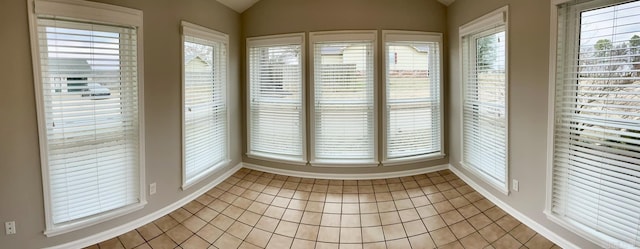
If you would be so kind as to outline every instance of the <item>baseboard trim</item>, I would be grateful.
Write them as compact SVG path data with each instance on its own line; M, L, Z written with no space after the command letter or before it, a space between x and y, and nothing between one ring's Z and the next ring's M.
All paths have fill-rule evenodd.
M472 188L489 200L509 214L538 233L542 235L559 246L563 248L579 248L578 246L570 242L532 219L518 211L492 194L454 166L449 165L449 169Z
M156 211L152 213L121 225L115 227L84 238L59 245L45 248L46 249L57 249L78 248L82 248L110 239L119 236L124 233L151 222L163 216L168 214L177 209L194 200L201 195L205 193L222 182L242 168L242 163L237 164L206 185L181 199Z
M329 179L351 180L380 179L409 176L428 173L448 169L450 170L471 187L515 218L563 248L580 248L515 209L492 194L461 171L449 164L439 165L431 167L409 170L393 172L353 174L327 173L304 172L298 171L274 168L241 162L236 165L206 185L181 199L152 213L121 225L84 238L59 245L45 248L50 249L82 248L119 236L125 231L130 231L170 213L176 209L181 207L190 202L219 184L242 168L246 168L271 173L299 177Z
M434 172L436 171L445 170L449 168L448 164L433 166L424 168L400 171L392 172L370 173L327 173L305 172L293 170L282 169L262 166L249 163L242 163L245 168L270 173L291 176L297 177L342 180L358 180L379 179L410 176Z

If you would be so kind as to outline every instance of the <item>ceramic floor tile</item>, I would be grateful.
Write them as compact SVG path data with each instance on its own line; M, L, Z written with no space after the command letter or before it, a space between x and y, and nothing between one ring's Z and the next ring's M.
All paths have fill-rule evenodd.
M260 229L254 228L248 235L245 240L245 241L257 246L262 247L266 247L267 244L272 235L272 233L268 232L265 231Z
M306 211L303 214L301 221L301 223L311 225L320 225L322 216L322 214L321 213Z
M194 234L194 233L181 224L179 224L165 233L174 241L179 244L183 242Z
M493 223L478 231L485 239L486 240L491 243L495 241L504 235L506 232L496 224L494 223Z
M381 241L385 241L385 236L384 238L383 230L381 226L378 226L374 227L366 227L362 228L362 239L364 243L376 242Z
M297 231L299 225L300 224L291 222L285 221L280 221L275 231L275 233L281 235L289 237L294 237Z
M143 237L135 230L133 230L119 236L118 238L122 244L126 249L134 248L144 243L145 243L145 241Z
M463 238L468 235L476 231L466 220L457 223L450 226L450 228L454 234L458 239Z
M170 238L165 234L159 236L148 242L150 246L154 249L172 249L178 245Z
M102 248L115 249L122 249L126 248L124 246L118 238L112 238L112 239L99 243L99 247L102 249Z
M186 241L180 245L183 249L199 249L206 248L210 245L209 243L198 236L192 236Z
M428 233L423 233L425 234L416 235L418 236L409 237L409 241L411 245L412 249L431 249L436 248L436 246L431 237Z
M215 242L223 233L224 235L224 231L219 229L218 228L213 226L214 225L207 224L199 231L196 234L200 237L211 243Z
M407 236L412 236L424 233L428 232L427 231L427 230L422 221L423 220L416 220L409 222L403 223L404 228L405 232L406 230Z
M319 230L319 226L301 224L298 228L295 237L296 238L307 240L316 241L318 234Z
M280 235L276 234L274 234L271 238L266 248L269 249L278 249L289 248L293 242L293 238Z
M321 226L319 230L318 236L317 240L323 242L329 242L338 243L340 240L340 228L338 227L327 227Z
M324 213L326 214L322 214L321 225L322 226L328 226L339 227L341 223L340 219L342 215L338 214L330 214Z
M225 233L214 243L212 244L218 248L237 248L242 242L243 241L229 234Z
M252 229L253 228L241 222L236 221L236 222L232 224L226 232L240 239L244 240L249 233Z
M361 228L347 228L343 227L341 228L340 229L340 243L362 243L362 233Z
M383 230L384 234L386 240L393 240L401 238L406 237L406 234L404 228L401 224L395 224L391 225L387 225L383 226Z
M461 244L466 248L475 249L480 249L485 247L490 244L478 233L476 232L473 233L461 239L460 240Z
M449 170L398 178L370 180L332 180L291 177L246 169L241 169L217 186L178 209L150 223L111 239L89 247L93 249L116 248L156 249L239 248L245 249L268 248L280 249L295 248L337 249L342 248L410 248L414 249L451 248L480 249L501 248L559 248L551 242L514 218L467 185Z

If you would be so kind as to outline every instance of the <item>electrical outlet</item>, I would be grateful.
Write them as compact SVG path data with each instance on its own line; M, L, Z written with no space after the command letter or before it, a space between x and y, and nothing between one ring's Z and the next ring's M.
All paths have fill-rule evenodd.
M512 182L512 187L513 191L514 191L518 192L519 190L519 181L515 179L513 179Z
M149 186L149 193L150 195L154 195L156 192L156 183L154 182L155 183L151 183Z
M6 233L7 235L16 234L16 226L15 221L8 221L10 222L5 222L5 227Z

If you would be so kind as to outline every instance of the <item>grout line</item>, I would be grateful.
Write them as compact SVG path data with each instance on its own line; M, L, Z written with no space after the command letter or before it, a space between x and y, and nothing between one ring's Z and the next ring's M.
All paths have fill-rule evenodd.
M455 240L446 245L454 243L461 243L460 241L472 234L476 233L490 225L495 224L501 229L505 231L505 233L491 243L487 243L490 245L510 234L513 228L508 232L501 227L496 222L510 214L507 213L496 205L480 195L480 198L476 197L476 201L472 202L470 201L471 196L465 196L474 192L479 195L479 193L473 189L465 194L462 194L458 189L464 186L468 186L466 183L460 186L456 187L450 182L462 180L458 177L451 179L447 173L447 175L443 175L439 172L430 173L431 177L424 174L430 182L431 186L435 187L437 192L433 192L431 195L441 194L444 199L436 203L433 202L424 191L423 186L417 185L416 187L422 195L412 197L406 187L405 183L412 182L416 183L421 179L426 179L424 178L416 179L415 176L408 179L404 177L390 178L385 180L394 179L390 181L386 181L386 185L393 184L400 184L401 190L392 191L389 188L387 192L380 191L376 192L374 187L373 181L355 181L356 185L344 185L344 181L332 184L330 180L326 182L322 179L312 179L311 187L310 191L303 191L309 194L302 194L298 197L296 197L296 192L304 190L299 190L302 179L295 181L288 181L290 177L272 174L270 178L265 174L269 173L261 172L258 174L249 174L253 171L246 171L242 172L238 172L227 179L223 183L220 187L216 187L218 193L218 197L215 197L209 194L209 190L206 194L213 199L207 205L197 202L203 206L193 214L182 206L181 208L186 210L190 215L188 219L194 216L201 220L203 219L195 214L206 207L210 209L210 204L217 200L226 205L220 212L216 211L217 215L210 221L205 224L213 224L210 222L220 215L223 215L235 222L239 222L242 224L248 225L243 222L238 220L244 214L250 212L257 215L257 214L247 208L242 208L234 204L240 197L251 201L251 203L259 203L267 206L265 210L271 207L276 207L280 209L284 209L283 214L278 218L273 218L274 219L279 219L273 232L263 231L271 234L265 246L269 244L273 238L275 231L284 219L284 213L288 210L295 210L301 212L300 221L294 222L297 226L296 230L292 237L292 242L296 240L296 236L303 224L318 227L315 240L311 240L317 245L321 241L318 241L319 233L322 226L322 219L325 210L325 206L327 203L340 204L341 208L339 213L330 213L339 216L338 221L340 225L338 227L338 240L337 245L340 245L342 237L342 226L344 211L344 204L356 204L360 222L359 226L361 238L360 244L365 244L364 239L364 228L362 216L363 215L362 204L366 203L375 205L376 212L380 227L382 230L382 243L386 244L387 240L384 231L382 223L382 216L379 214L393 212L397 213L399 219L399 223L393 223L388 225L400 224L403 228L404 236L396 240L406 240L412 248L410 238L422 235L426 233L434 244L433 238L426 225L423 218L419 214L416 206L412 198L424 197L428 203L419 207L430 206L435 209L434 204L446 202L454 208L446 212L456 211L463 219L451 225L443 220L445 226L449 232L453 232L451 226L459 223L465 221L473 228L473 232L459 239L452 233L455 239ZM426 232L409 236L404 225L405 224L400 215L400 210L396 201L409 201L412 207L401 211L412 210L418 215L417 221L418 219L424 227ZM382 212L378 209L379 197L385 196L383 194L390 196L390 200L394 209L387 212ZM320 212L310 211L305 210L309 204L312 193L320 197L322 205ZM478 229L469 223L469 219L478 215L481 214L487 218L490 222L485 226ZM320 217L319 224L315 225L303 223L302 219L305 213L317 213ZM344 186L355 186L356 190L355 193L348 192L350 194L354 194L358 202L345 202ZM468 218L462 215L458 209L467 206L471 206L478 210L478 213ZM222 213L230 209L232 205L235 208L242 209L242 213L238 217L238 219L234 219ZM469 203L458 208L454 207L450 200L461 197ZM146 242L141 243L143 244L167 233L163 231L152 221L152 222L146 224L152 224L162 232L160 234L148 240L142 236L141 232L135 229L138 235ZM282 208L272 205L278 196L288 200L286 207ZM484 200L489 201L493 206L482 211L475 205L477 202ZM488 216L489 210L494 210L497 208L504 213L495 221ZM305 201L305 205L302 205L301 210L288 208L294 200ZM262 194L273 197L269 204L257 201L257 198ZM327 202L329 194L340 194L340 202ZM341 193L329 193L329 187L333 186L342 186L343 190ZM264 187L261 191L257 191L250 188L259 182L265 182ZM208 243L209 242L196 233L202 230L203 227L194 232L184 241L181 243L183 244L195 235L202 239ZM441 191L436 186L444 183L451 185L452 188ZM249 191L253 191L257 193L256 197L252 199L243 196ZM364 202L360 199L364 194L371 195L372 201ZM229 203L220 199L223 195L232 197L234 200ZM449 199L449 194L445 195L442 193L452 191L460 195ZM430 180L430 178L434 178L439 176L443 180L437 184ZM517 242L522 245L526 244L538 234L534 230L534 234L524 243ZM292 188L284 188L285 185L291 182L298 183ZM224 230L222 235L209 244L212 245L228 232ZM258 220L255 225L251 226L250 234L255 229L263 230L257 227L256 227ZM181 222L179 222L167 230L168 231L183 223L186 219ZM121 245L125 245L119 237L116 237ZM246 240L248 234L240 243L248 242ZM480 233L480 238L485 241L487 240ZM442 219L441 215L436 209L436 214ZM251 175L252 180L244 180ZM259 217L267 217L271 218L270 216L265 216L264 213ZM398 197L394 198L393 192L395 192ZM284 194L286 193L293 191L293 194ZM174 220L176 220L169 215L165 215ZM520 226L525 224L518 221ZM236 238L234 234L227 233ZM327 186L325 187L314 187L316 186ZM269 193L276 191L273 195ZM407 198L401 196L406 194ZM309 241L306 238L301 240ZM326 242L328 243L335 244L334 242ZM235 195L233 192L240 193ZM99 249L101 247L97 244L96 244ZM376 244L381 242L372 242ZM407 221L408 222L412 222L415 220ZM292 243L290 247L294 247ZM242 187L246 185L248 187ZM240 192L237 190L243 190ZM351 215L355 214L349 213Z

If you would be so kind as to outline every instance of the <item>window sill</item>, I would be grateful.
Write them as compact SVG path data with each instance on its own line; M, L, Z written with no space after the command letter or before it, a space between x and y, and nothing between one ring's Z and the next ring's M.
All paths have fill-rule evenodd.
M380 163L376 161L366 160L317 160L310 162L310 165L316 167L335 167L339 168L360 167L376 167L380 165Z
M401 158L395 159L388 159L381 162L382 166L395 166L408 164L415 163L425 162L444 158L446 154L440 152L436 152L431 154L415 156Z
M189 181L184 181L182 187L181 187L183 191L196 184L200 182L208 177L212 175L216 172L221 168L228 166L231 161L230 159L226 159L210 167L210 168L203 172L197 175L192 179ZM184 170L184 165L183 168Z
M549 220L566 229L603 248L635 248L634 246L628 243L608 236L595 230L583 225L579 223L564 219L555 215L549 210L545 209L543 212Z
M468 165L461 161L460 160L460 165L466 170L470 171L473 175L479 178L485 183L486 183L503 194L507 196L510 194L507 182L508 180L509 179L505 179L505 183L502 187L500 183L495 180L491 178L486 174Z
M56 225L49 227L44 231L44 236L51 237L67 233L78 230L122 216L133 212L142 209L147 204L146 200L142 201L142 202L123 207L115 210L106 212L73 222L68 222L61 225Z
M254 159L268 161L272 162L289 164L301 166L307 165L307 161L299 158L283 156L273 155L264 153L254 152L248 152L250 153L246 153L247 157Z

